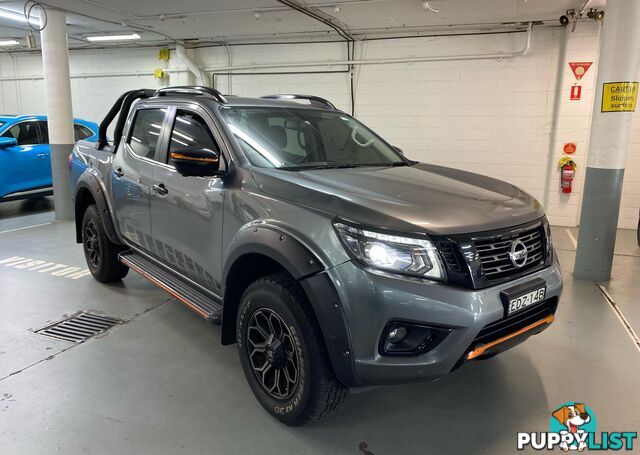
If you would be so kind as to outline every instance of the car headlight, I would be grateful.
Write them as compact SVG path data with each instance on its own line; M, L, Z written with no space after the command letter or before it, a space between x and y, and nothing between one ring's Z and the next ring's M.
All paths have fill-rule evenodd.
M416 238L392 235L372 231L360 226L356 226L337 221L334 226L339 236L349 252L358 260L366 265L374 268L397 273L439 280L445 280L446 276L444 267L437 249L433 243L426 238Z

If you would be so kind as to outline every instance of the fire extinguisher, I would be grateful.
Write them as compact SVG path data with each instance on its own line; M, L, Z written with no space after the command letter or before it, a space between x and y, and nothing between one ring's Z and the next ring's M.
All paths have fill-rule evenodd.
M570 157L564 155L560 160L558 164L561 171L560 186L563 193L572 193L572 183L575 177L575 171L578 165Z

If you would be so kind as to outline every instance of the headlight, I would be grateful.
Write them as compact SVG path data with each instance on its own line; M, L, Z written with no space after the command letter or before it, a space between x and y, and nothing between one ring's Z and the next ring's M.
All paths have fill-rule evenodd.
M552 259L553 259L553 250L552 241L551 228L545 216L543 219L543 226L546 238L546 240L547 258Z
M357 260L371 267L392 272L440 280L446 279L445 271L437 249L431 241L425 238L415 238L390 235L371 231L364 228L346 224L341 222L335 222L334 226L339 236L348 250Z

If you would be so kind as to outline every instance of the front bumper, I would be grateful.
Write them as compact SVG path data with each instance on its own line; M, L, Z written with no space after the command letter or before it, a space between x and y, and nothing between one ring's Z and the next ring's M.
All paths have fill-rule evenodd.
M518 344L532 334L542 331L551 323L563 286L559 264L555 261L550 267L518 279L485 289L474 290L438 282L408 278L366 270L351 262L346 262L328 270L328 274L336 289L349 328L353 369L359 385L366 386L432 380L447 374L469 359L488 357ZM414 356L388 356L379 354L379 342L386 324L393 321L400 321L424 325L451 328L449 335L430 351ZM500 297L501 291L530 281L538 278L544 280L547 289L544 302L536 304L533 308L544 305L550 309L539 318L546 321L529 328L536 320L524 321L510 332L508 323L496 322L502 320L510 322L515 315L505 320L505 308ZM496 323L501 330L491 341L500 340L494 344L474 342L479 335L484 336L487 326L496 327Z

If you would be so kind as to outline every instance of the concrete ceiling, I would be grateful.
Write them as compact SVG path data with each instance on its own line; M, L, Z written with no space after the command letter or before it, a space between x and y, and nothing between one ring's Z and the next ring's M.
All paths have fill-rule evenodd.
M337 38L337 33L330 27L276 0L148 0L46 0L43 4L67 11L71 47L89 46L85 36L99 34L119 34L137 32L143 39L127 45L147 45L176 42L240 42L281 39L304 39ZM453 28L468 28L483 29L501 27L503 23L540 21L557 26L559 16L569 9L581 9L587 0L429 0L429 6L440 11L435 13L424 8L422 0L336 0L330 1L296 0L320 11L345 28L354 36L360 37L384 34L422 33ZM26 34L26 24L0 17L0 39L15 38L23 41ZM24 2L0 0L0 10L22 12ZM605 0L590 0L588 7L603 7Z

